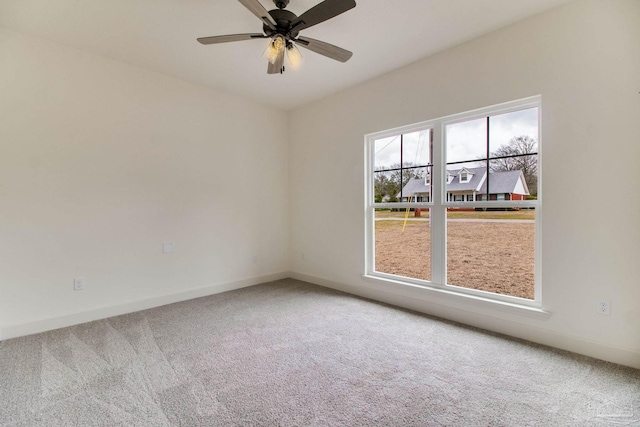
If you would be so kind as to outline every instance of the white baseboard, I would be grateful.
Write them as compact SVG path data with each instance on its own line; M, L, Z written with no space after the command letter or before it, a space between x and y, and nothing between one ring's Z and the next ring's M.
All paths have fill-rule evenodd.
M44 318L22 323L0 325L0 340L19 337L75 325L161 306L251 286L272 281L288 278L291 275L287 272L281 272L237 281L213 285L171 294L127 302L122 304L101 307L62 315L51 318Z
M403 295L366 286L348 285L301 273L291 272L290 277L299 280L397 306L456 322L540 344L614 363L640 369L640 353L631 349L616 347L610 345L523 322L506 321L498 311L495 316L489 316L475 311L468 305L461 304L458 308L450 304L440 304L424 297Z

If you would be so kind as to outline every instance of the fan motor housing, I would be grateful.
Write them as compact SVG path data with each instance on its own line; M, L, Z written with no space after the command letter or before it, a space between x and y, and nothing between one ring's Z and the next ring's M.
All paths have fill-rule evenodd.
M288 39L292 37L295 38L299 32L295 31L290 31L290 26L291 22L297 18L297 15L287 10L281 9L276 9L268 12L276 23L276 30L274 31L266 25L263 25L263 30L265 34L270 35L277 33L281 34Z

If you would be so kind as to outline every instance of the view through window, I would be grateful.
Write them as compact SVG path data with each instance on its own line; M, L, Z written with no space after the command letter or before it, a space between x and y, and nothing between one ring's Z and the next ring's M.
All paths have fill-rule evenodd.
M368 223L367 274L457 290L463 292L539 301L536 291L539 266L536 241L539 234L536 211L541 208L538 193L540 103L538 97L415 125L400 130L371 135L367 138L370 179L367 201Z

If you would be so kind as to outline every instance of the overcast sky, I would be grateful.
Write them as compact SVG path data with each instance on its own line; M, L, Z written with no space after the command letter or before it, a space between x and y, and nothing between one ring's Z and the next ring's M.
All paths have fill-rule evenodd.
M447 162L452 162L486 157L486 119L467 121L447 126L446 130L447 138ZM493 152L501 146L506 144L514 137L526 135L538 141L538 108L532 108L490 117L490 151ZM424 164L429 163L428 131L404 134L403 141L403 161L415 164ZM379 139L375 141L375 167L387 167L400 163L400 136ZM461 166L451 166L451 168L458 168Z

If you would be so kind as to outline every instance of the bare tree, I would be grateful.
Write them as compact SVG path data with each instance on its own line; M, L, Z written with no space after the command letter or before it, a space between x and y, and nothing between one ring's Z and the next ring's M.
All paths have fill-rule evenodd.
M511 138L507 144L500 147L491 153L491 157L504 157L499 159L492 159L490 162L490 168L491 172L500 172L518 170L522 171L531 195L537 196L537 149L538 145L536 140L526 135ZM507 156L517 156L515 157L505 157Z

